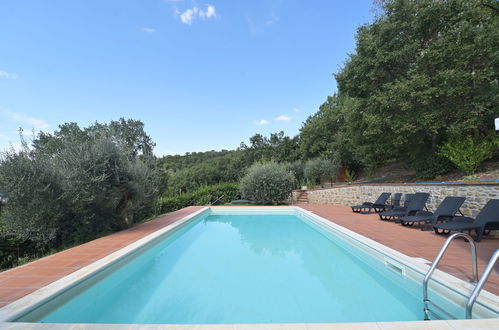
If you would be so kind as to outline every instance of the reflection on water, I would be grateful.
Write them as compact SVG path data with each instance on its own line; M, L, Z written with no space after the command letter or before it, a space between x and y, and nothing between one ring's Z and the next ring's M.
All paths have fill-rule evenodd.
M409 292L417 290L414 284L374 262L366 263L354 256L333 238L293 215L212 215L193 223L126 265L43 319L46 322L117 323L261 323L342 322L412 320L421 319L421 299ZM412 290L403 290L404 285Z

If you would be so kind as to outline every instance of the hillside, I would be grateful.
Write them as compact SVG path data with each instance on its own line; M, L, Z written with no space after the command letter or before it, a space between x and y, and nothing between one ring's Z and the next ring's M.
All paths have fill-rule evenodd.
M499 180L499 158L496 157L481 164L476 174L468 175L457 169L452 170L448 173L437 176L431 179L422 179L417 177L415 170L410 168L406 163L400 162L390 164L379 168L375 170L373 175L369 176L365 171L360 171L355 183L393 183L416 182L430 182L459 181L488 181Z

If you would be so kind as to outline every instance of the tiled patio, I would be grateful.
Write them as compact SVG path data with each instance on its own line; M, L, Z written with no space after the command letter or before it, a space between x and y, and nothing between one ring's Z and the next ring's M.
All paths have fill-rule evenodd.
M101 258L124 247L137 240L200 209L202 207L189 207L168 214L130 229L104 237L44 258L14 269L0 273L0 307L4 306ZM433 260L446 238L430 232L413 228L409 228L389 222L380 221L377 215L373 214L369 215L357 214L351 212L350 208L344 206L326 205L300 204L301 207L338 224L397 250L411 257L419 257L429 260ZM446 271L462 279L469 279L470 273L470 254L468 244L462 241L456 241L454 247L449 250L439 269ZM492 253L499 247L499 239L486 239L478 243L479 273L481 274ZM493 293L499 295L499 277L496 271L490 278L485 288Z

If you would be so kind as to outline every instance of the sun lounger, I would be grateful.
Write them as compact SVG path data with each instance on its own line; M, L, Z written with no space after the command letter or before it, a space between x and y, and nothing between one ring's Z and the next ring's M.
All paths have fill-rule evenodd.
M390 220L397 216L400 216L400 214L405 214L405 213L410 202L414 194L405 194L404 202L403 206L395 206L389 210L381 212L378 214L381 220Z
M387 204L385 208L385 210L392 210L396 207L400 207L401 197L402 197L402 193L396 193L392 195L390 199L390 204Z
M475 219L468 217L453 217L453 221L433 224L433 228L437 234L440 233L436 230L445 230L449 232L454 231L475 231L476 235L475 241L479 242L485 233L486 236L488 230L499 228L499 199L490 199L476 217Z
M386 203L386 202L392 193L387 192L383 192L376 200L374 203L366 202L365 202L361 205L351 206L353 212L358 213L369 213L374 209L376 213L377 212L383 211L385 209Z
M384 212L379 213L381 220L388 220L385 218L391 219L395 219L396 223L401 218L405 216L415 215L418 211L422 211L425 207L426 202L429 197L429 193L415 193L411 198L405 210L395 210Z
M433 224L452 220L459 209L464 202L466 198L464 197L458 197L448 196L443 200L434 212L424 211L418 211L415 215L405 216L400 219L401 224L405 226L412 226L416 223L422 223L424 224L429 223Z

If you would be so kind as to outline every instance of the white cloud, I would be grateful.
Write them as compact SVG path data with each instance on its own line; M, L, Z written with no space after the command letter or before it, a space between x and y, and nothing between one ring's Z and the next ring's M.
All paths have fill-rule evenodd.
M2 111L5 115L13 121L14 121L18 123L28 125L36 130L40 130L49 128L50 126L47 122L41 119L36 118L20 113L8 111Z
M11 73L4 71L0 70L0 78L15 79L17 79L18 78L17 74Z
M149 33L153 33L157 31L153 28L145 27L142 28L143 31Z
M205 12L201 11L200 12L200 17L201 15L202 14L207 18L216 18L216 12L215 7L211 5L207 5L207 10Z
M182 22L189 25L191 24L193 19L197 13L199 9L196 7L191 8L193 9L188 9L180 15L180 18Z
M270 124L270 122L264 119L263 119L259 121L258 120L257 125L266 125Z
M266 23L267 26L271 25L278 22L279 21L279 17L278 17L273 14L272 15L271 19L269 19Z
M299 108L295 108L292 110L296 113L300 112L301 110Z
M274 119L277 121L289 121L293 118L287 115L283 114L284 115L281 115Z
M214 6L207 4L207 9L204 11L196 6L193 7L186 10L182 13L178 11L176 11L177 15L179 15L181 20L184 24L186 24L190 25L195 19L200 18L204 20L217 17L216 10Z

